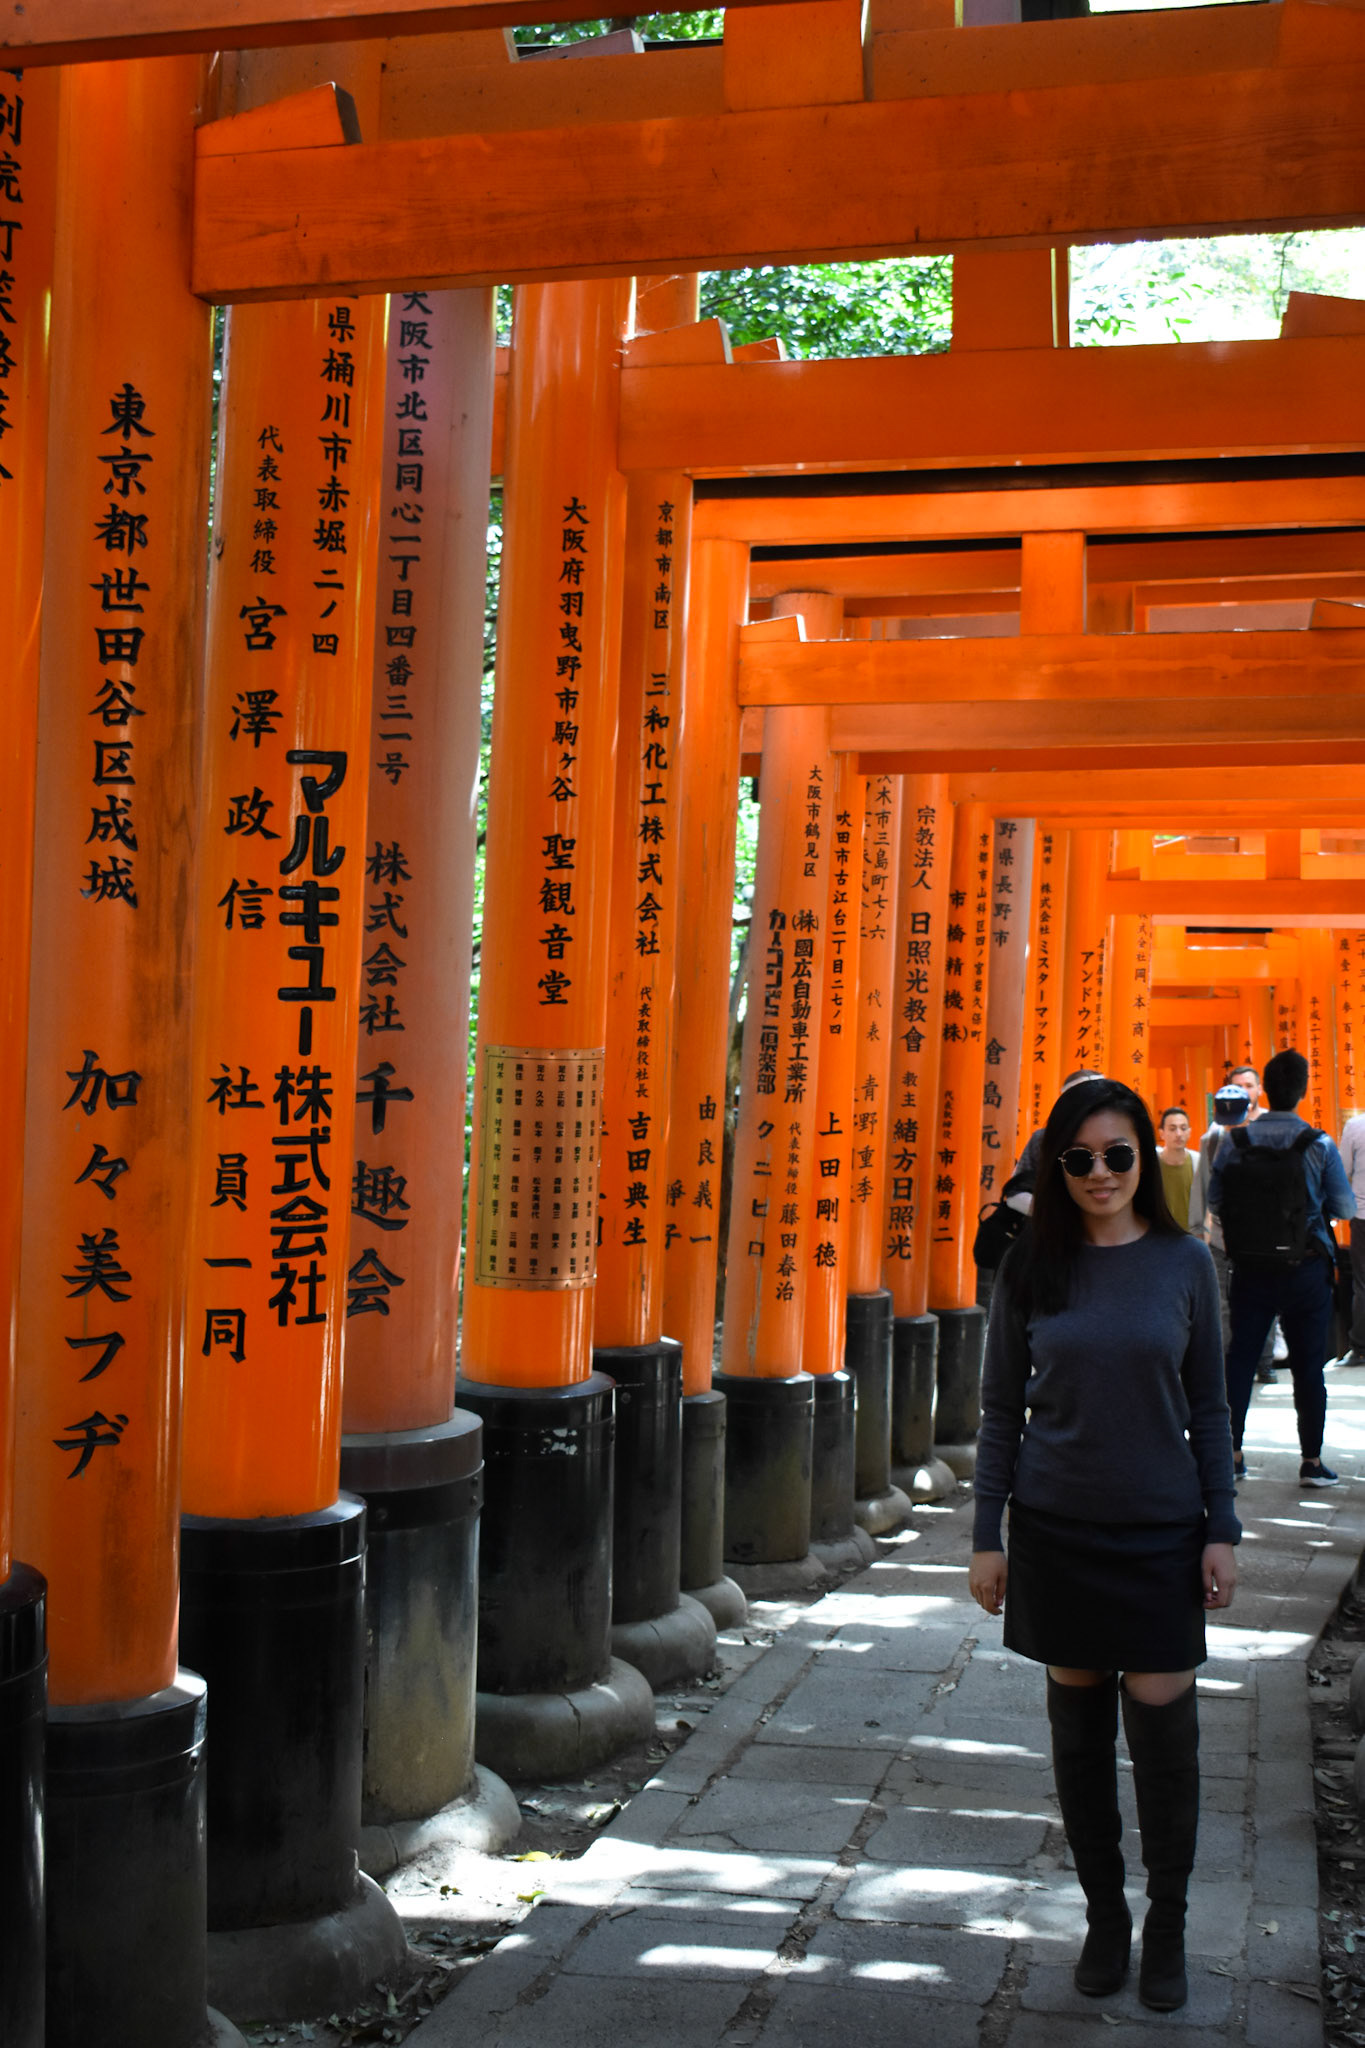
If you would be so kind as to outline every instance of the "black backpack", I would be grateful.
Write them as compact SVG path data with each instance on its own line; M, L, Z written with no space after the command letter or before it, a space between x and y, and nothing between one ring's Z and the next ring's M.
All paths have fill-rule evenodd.
M1028 1215L1008 1206L1005 1197L1019 1192L1033 1192L1033 1175L1027 1173L1011 1177L1005 1184L1000 1200L981 1209L973 1246L974 1263L983 1270L993 1271L999 1266L1010 1245L1018 1238L1029 1221Z
M1254 1143L1245 1125L1230 1131L1233 1153L1223 1166L1219 1216L1227 1255L1231 1261L1270 1267L1291 1267L1300 1264L1311 1248L1311 1232L1315 1220L1309 1206L1305 1155L1322 1134L1311 1126L1300 1133L1288 1149Z

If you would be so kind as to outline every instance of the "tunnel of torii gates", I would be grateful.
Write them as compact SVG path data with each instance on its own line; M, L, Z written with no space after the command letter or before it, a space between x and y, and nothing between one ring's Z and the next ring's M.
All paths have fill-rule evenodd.
M1083 242L1365 221L1365 11L1322 3L1040 21L941 0L836 0L731 9L721 43L646 51L630 33L529 60L508 45L521 1L44 0L0 34L0 574L9 633L0 869L3 1368L0 1393L0 2036L8 2048L189 2048L246 2020L334 2011L403 1959L400 1923L372 1879L422 1841L505 1842L517 1816L504 1780L577 1775L650 1731L652 1688L698 1675L749 1593L817 1582L971 1465L982 1345L973 1227L1070 1068L1098 1065L1201 1124L1228 1065L1294 1043L1312 1060L1311 1118L1329 1130L1356 1107L1365 980L1365 304L1296 296L1275 341L1070 351L1067 248ZM697 317L700 269L952 250L953 347L938 357L796 363ZM464 1153L488 480L506 487L466 1226ZM736 818L741 775L762 795L740 1079L728 1077ZM209 533L213 306L226 317ZM511 355L494 349L495 281L517 286Z

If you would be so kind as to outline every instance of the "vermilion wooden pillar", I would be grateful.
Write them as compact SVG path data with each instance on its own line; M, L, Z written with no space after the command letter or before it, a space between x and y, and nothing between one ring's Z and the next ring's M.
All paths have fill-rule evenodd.
M806 1572L810 1539L814 1380L801 1369L806 1264L815 1246L816 1021L826 945L828 870L834 813L826 709L771 710L765 717L761 818L726 1268L722 1390L727 1394L726 1555L737 1567L777 1568L784 1581Z
M722 1570L726 1396L712 1386L721 1178L726 1120L731 954L740 733L735 680L739 629L747 615L748 547L723 539L693 544L683 682L687 740L679 776L678 889L673 1056L664 1234L664 1326L683 1346L683 1495L681 1584L707 1606L721 1627L742 1620L747 1607L741 1589Z
M1103 904L1103 890L1110 859L1110 833L1096 830L1072 832L1063 972L1061 979L1061 1069L1059 1086L1069 1072L1084 1068L1100 1069L1107 1049L1104 1028L1105 939L1108 919Z
M1302 937L1303 993L1302 1040L1298 1048L1309 1062L1309 1088L1302 1114L1318 1128L1334 1135L1338 1127L1336 1067L1336 1027L1334 985L1331 931L1322 926L1305 930Z
M1021 1151L1032 1131L1042 1126L1056 1097L1062 1077L1063 975L1071 835L1041 821L1036 832L1029 957L1025 1009L1025 1054L1018 1142Z
M632 298L629 282L527 286L517 292L508 407L505 522L493 728L460 1400L483 1418L489 1481L482 1533L478 1748L481 1760L519 1776L581 1770L652 1726L652 1696L644 1678L610 1654L613 1388L590 1360L598 1159L608 1001L610 891L625 487L614 465L621 350Z
M367 782L355 1160L350 1178L348 1272L384 1285L352 1287L346 1320L341 1483L367 1500L365 1743L362 1816L390 1857L396 1828L442 1811L422 1835L488 1845L516 1830L515 1803L495 1779L476 1780L474 1759L478 1509L482 1493L482 1425L470 1412L454 1411L469 1018L494 353L492 291L397 294L389 301L372 695L367 754L356 761Z
M1336 1053L1339 1117L1342 1122L1365 1107L1365 931L1343 929L1332 934L1336 999Z
M594 1292L594 1365L617 1384L612 1647L659 1688L699 1677L715 1662L715 1624L707 1608L680 1593L682 1518L682 1346L663 1330L663 1254L667 1204L681 767L687 745L682 680L693 487L685 473L635 472L627 490L610 930L608 936L609 995L598 1206L597 1276ZM656 315L674 294L661 284L650 293Z
M1109 1041L1105 1073L1133 1088L1152 1107L1150 1094L1152 923L1149 913L1117 914L1114 920L1114 951L1110 968Z
M891 1138L887 1171L884 1277L895 1307L891 1417L893 1481L916 1499L928 1498L955 1485L953 1475L933 1458L938 1321L928 1310L930 1225L947 941L952 815L946 776L906 776L903 782L894 969L893 1049L890 1094Z
M959 804L954 822L941 1031L942 1041L930 1235L929 1305L939 1324L935 1442L950 1467L971 1470L980 1415L979 1391L986 1316L976 1302L976 1279L972 1248L977 1217L982 1147L981 1106L984 1088L993 830L984 806Z
M182 1631L215 1688L215 1767L209 1798L210 1925L225 1937L211 1947L211 1981L234 2012L250 2018L306 2015L323 1984L343 2004L402 1941L386 1900L353 1869L362 1791L364 1504L338 1492L343 1322L348 1301L383 1300L404 1282L396 1263L348 1266L358 1029L367 1000L384 1009L382 991L358 1002L364 916L376 547L382 478L385 300L326 299L234 308L227 317L208 642L197 923ZM339 1951L327 1934L339 1914L370 1935ZM272 1983L268 1965L283 1949L288 1958Z
M909 1511L909 1497L891 1483L891 1385L895 1314L891 1291L882 1284L887 1175L893 1137L891 1100L896 1021L896 926L899 885L902 778L881 774L868 778L863 818L860 888L852 1179L850 1184L849 1261L845 1359L858 1391L855 1485L858 1524L874 1536L899 1525Z
M204 69L196 58L75 68L61 77L59 207L51 308L52 402L44 597L20 1346L15 1547L48 1575L53 1662L47 1768L48 2044L188 2048L205 2032L203 1679L178 1669L176 1631L181 1335L187 1194L186 1116L195 729L211 359L208 309L188 293L193 136ZM18 87L4 101L17 120Z
M0 1188L0 2038L19 2048L42 2048L44 2021L43 1748L46 1667L45 1582L36 1568L15 1558L12 1545L16 1349L21 1240L34 814L51 326L50 308L57 195L59 73L39 70L26 79L0 72L0 132L11 168L6 208L7 276L0 300L0 614L10 623L7 741L0 819L0 1052L10 1083L0 1104L0 1149L9 1165Z
M982 1166L978 1193L981 1204L998 1201L1011 1170L1025 1067L1025 1007L1035 834L1034 820L999 819L995 823L993 837L985 1074L982 1104Z

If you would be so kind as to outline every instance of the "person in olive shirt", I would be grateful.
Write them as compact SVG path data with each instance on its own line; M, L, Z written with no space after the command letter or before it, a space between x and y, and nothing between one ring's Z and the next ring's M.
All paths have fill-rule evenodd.
M987 1613L1005 1612L1004 1645L1045 1666L1054 1773L1065 1830L1087 1906L1088 1931L1073 1977L1082 1993L1105 1997L1119 1988L1128 1970L1132 1925L1125 1895L1115 1752L1119 1701L1133 1767L1149 1905L1142 1937L1139 1997L1153 2011L1172 2011L1187 2000L1183 1923L1197 1834L1199 1787L1195 1669L1206 1657L1204 1610L1227 1607L1236 1585L1234 1488L1217 1285L1208 1247L1177 1224L1165 1202L1153 1125L1143 1101L1121 1082L1088 1082L1059 1096L1044 1130L1032 1224L1001 1261L987 1338L969 1591ZM1009 1551L1002 1547L1001 1518L1009 1506Z
M1159 1124L1161 1177L1168 1207L1181 1228L1187 1230L1191 1228L1191 1206L1199 1167L1188 1150L1191 1126L1187 1112L1181 1108L1169 1108L1162 1113Z

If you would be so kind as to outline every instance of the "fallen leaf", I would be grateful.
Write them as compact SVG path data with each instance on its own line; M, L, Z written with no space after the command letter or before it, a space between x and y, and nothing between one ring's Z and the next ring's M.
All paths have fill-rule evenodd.
M1264 1935L1271 1936L1279 1932L1279 1924L1277 1920L1270 1920L1264 1923L1258 1923Z

